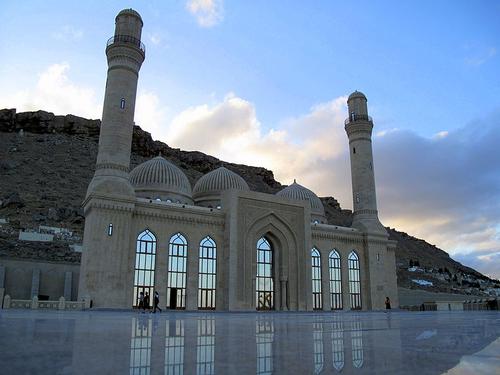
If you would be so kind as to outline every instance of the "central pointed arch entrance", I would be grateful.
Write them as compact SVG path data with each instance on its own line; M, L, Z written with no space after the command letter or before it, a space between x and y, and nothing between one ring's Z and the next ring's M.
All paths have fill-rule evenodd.
M290 225L286 220L274 213L269 213L258 218L249 225L246 237L245 266L246 280L253 280L251 288L245 288L247 301L252 301L250 306L258 310L296 310L305 308L302 304L306 299L303 283L305 279L305 274L298 265L305 261L304 256L298 249L296 236Z

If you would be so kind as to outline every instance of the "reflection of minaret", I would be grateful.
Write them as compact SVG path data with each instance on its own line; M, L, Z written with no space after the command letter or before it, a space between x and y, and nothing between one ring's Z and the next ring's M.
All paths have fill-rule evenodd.
M256 373L260 375L267 375L273 373L273 353L274 331L274 323L273 319L258 318L256 321L256 334L257 356L257 369Z
M151 370L151 359L152 337L152 320L142 316L141 317L132 319L132 327L130 353L130 374L149 374Z
M167 321L166 329L165 350L165 375L175 375L184 373L184 324L184 320L176 319Z
M215 318L209 317L207 318L199 318L198 321L197 348L196 374L201 375L205 375L215 374Z

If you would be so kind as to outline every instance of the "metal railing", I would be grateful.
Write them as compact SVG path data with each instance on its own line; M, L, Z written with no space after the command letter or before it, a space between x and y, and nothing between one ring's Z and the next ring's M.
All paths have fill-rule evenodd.
M345 119L344 124L346 125L352 122L359 121L367 121L372 122L372 117L367 115L361 115L351 114L351 116L349 118Z
M145 45L138 39L134 37L127 35L116 35L112 37L107 41L106 47L108 47L113 44L120 43L131 44L138 48L144 53L145 53Z

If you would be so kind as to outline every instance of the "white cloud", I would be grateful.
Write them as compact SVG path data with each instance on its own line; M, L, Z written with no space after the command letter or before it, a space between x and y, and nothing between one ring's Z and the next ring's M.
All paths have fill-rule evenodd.
M52 112L56 114L71 114L92 119L101 118L102 112L102 100L97 96L95 91L89 87L79 85L71 81L69 74L71 70L68 63L52 64L41 73L35 86L15 91L7 96L0 96L0 108L16 108L18 112L43 110ZM154 93L146 90L142 90L137 93L135 119L137 124L147 131L159 133L165 121L167 108L161 106L159 97Z
M136 124L139 125L143 129L155 134L161 133L164 124L168 109L160 104L160 98L153 92L145 90L140 90L137 95L136 103L135 120Z
M161 41L162 43L162 39L160 35L161 34L156 33L152 33L148 35L149 41L154 45L160 45Z
M70 65L67 63L53 64L40 74L37 82L34 88L23 89L18 91L13 92L7 96L0 96L0 107L4 107L17 108L18 112L25 111L33 111L41 109L59 114L65 114L69 113L89 118L100 118L102 111L102 103L97 101L95 92L92 88L78 85L70 81L67 74L70 70Z
M197 22L199 26L208 28L214 26L222 21L224 16L223 1L221 0L189 0L186 4L186 8L192 15L196 17Z
M481 49L471 47L470 45L465 48L468 50L473 49L472 53L474 54L465 58L465 64L471 66L476 66L474 67L480 66L492 58L497 54L497 49L494 47L489 47L485 49Z
M313 188L321 194L332 194L332 180L338 179L338 171L326 171L322 169L322 164L329 160L337 160L341 163L346 162L343 154L347 146L347 139L344 134L343 121L346 110L344 96L313 107L309 113L301 117L288 119L275 129L263 131L253 104L232 94L228 94L220 103L210 106L206 104L189 108L183 111L174 118L168 129L169 143L181 148L201 151L232 162L265 167L273 170L279 180L289 184L296 177L298 182Z
M74 28L73 26L69 25L65 25L57 31L53 33L52 32L52 37L57 40L66 41L72 41L81 39L84 35L83 30Z

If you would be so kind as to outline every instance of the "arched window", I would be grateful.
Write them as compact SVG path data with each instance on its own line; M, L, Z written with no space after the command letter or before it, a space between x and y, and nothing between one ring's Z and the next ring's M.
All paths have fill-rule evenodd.
M213 239L207 236L200 242L199 257L199 279L198 302L198 309L215 309L216 303L216 244Z
M273 253L271 245L264 236L257 241L257 259L256 282L256 305L258 310L270 310L274 308L274 293L273 270Z
M348 257L349 283L350 305L351 309L361 309L361 301L360 278L360 265L359 258L355 251L351 251Z
M187 242L185 238L182 234L178 233L170 237L169 246L168 275L167 288L167 303L171 309L185 309L186 305L186 280L187 258Z
M321 256L319 251L315 248L311 249L312 269L312 282L313 304L313 309L317 310L321 310L323 306L322 303L322 296L321 273Z
M332 250L329 255L329 275L330 291L331 309L334 310L343 308L342 297L341 268L341 259L339 254L336 250Z
M135 307L139 307L139 296L141 292L150 296L150 302L152 301L154 289L155 267L156 243L156 239L153 233L148 230L145 230L138 235L136 246L135 268L134 277L133 306Z

